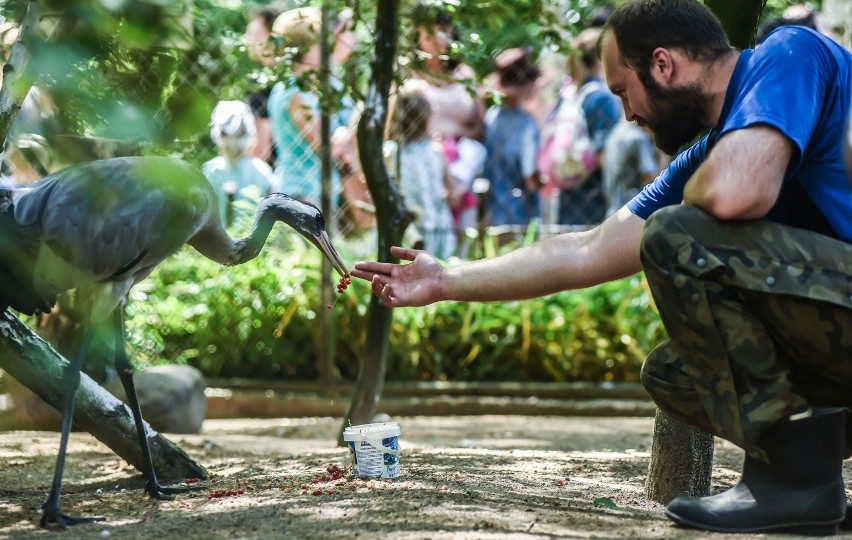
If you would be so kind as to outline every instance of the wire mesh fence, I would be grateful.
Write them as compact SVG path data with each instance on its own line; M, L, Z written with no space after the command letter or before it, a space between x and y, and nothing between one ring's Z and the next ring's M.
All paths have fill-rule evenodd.
M358 258L375 257L373 207L360 167L355 134L360 108L356 99L364 94L370 45L374 39L368 24L362 25L359 37L367 56L354 55L346 67L358 76L352 79L342 72L327 85L311 83L310 73L333 60L320 58L300 62L294 51L252 55L254 46L246 32L250 21L245 4L208 11L196 0L182 42L174 46L108 52L102 64L113 71L115 87L108 90L101 101L73 100L57 89L43 88L55 101L53 112L68 124L90 128L101 118L119 128L105 135L53 134L54 161L44 161L46 172L84 160L134 154L164 154L180 157L201 168L221 195L224 219L244 229L254 203L265 191L281 191L320 204L326 197L331 203L327 221L333 241L360 239ZM441 85L425 68L413 69L414 62L400 62L399 82L392 93L387 140L383 155L391 180L398 183L415 223L404 237L406 245L428 249L444 259L456 256L476 259L486 253L488 236L502 244L523 241L578 227L578 223L557 223L558 190L547 191L541 209L519 221L494 222L490 217L497 211L508 215L517 198L520 187L511 188L506 199L492 197L501 178L489 175L485 122L469 134L439 132L434 122L456 98L479 103L481 121L488 104L500 108L501 99L478 78ZM222 289L221 298L201 296L193 283L185 300L170 296L168 305L184 311L163 314L184 321L196 311L237 306L232 290ZM321 339L300 341L301 350L287 350L301 358L317 359L315 373L332 372L321 350ZM176 336L158 336L140 321L140 354L155 359L160 342ZM252 312L275 303L279 297L252 297L250 306L239 306L245 323L253 325L264 317ZM413 79L421 83L415 94L426 107L408 109L402 104L405 93L397 90ZM234 328L222 327L217 330L240 344L235 355L254 349L261 344L248 342ZM263 45L276 46L285 33L299 30L287 27L276 30ZM198 264L178 260L175 266L198 277ZM128 317L149 317L132 298ZM99 81L80 71L79 87L89 87ZM401 46L400 57L421 55L422 51ZM305 313L322 320L326 311L305 307ZM12 139L12 145L26 141L22 127ZM265 139L271 145L269 154L259 153ZM290 311L274 316L284 322L293 316ZM242 103L242 107L219 108L224 103ZM263 349L265 355L279 346L278 342ZM351 80L359 81L362 87L350 88ZM208 276L204 281L213 288L214 278ZM245 288L258 289L257 280ZM406 132L414 124L420 131ZM339 20L327 26L340 28ZM295 67L308 65L304 73ZM161 287L175 286L163 280Z
M268 35L259 38L250 31L257 14L246 1L229 4L184 0L186 10L180 15L181 39L168 42L172 45L132 50L123 57L106 55L104 64L116 72L115 110L125 111L107 119L115 126L105 137L60 134L52 138L56 159L40 169L48 171L82 160L135 153L154 153L178 156L208 171L227 208L223 216L228 220L244 186L254 184L262 193L275 189L319 204L324 196L330 200L332 234L354 237L370 232L374 226L372 202L360 169L355 135L360 99L369 78L370 47L375 37L369 21L359 21L356 33L343 12L325 26L333 33L327 55L334 56L347 31L358 41L347 61L335 69L327 88L307 75L325 65L335 65L335 58L296 58L294 48L286 46L307 27L317 35L322 27L313 17L318 7L274 30L280 10L264 21ZM497 90L480 73L459 81L454 73L431 74L425 44L403 42L400 46L399 87L414 81L421 83L419 91L428 98L426 106L402 118L394 86L385 159L390 178L400 184L406 204L416 219L407 240L442 256L477 256L469 247L488 233L490 226L524 227L534 218L552 227L586 225L601 221L600 188L576 189L561 196L553 185L528 186L519 162L529 160L543 142L539 124L532 135L521 141L509 138L488 145L488 105L500 109L501 91L529 84L527 71L515 69ZM56 91L54 106L65 123L77 123L78 132L91 132L92 117L107 116L95 103L69 100ZM211 113L223 100L245 102L252 111L251 126L233 117L221 119L220 134L230 136L233 144L216 144L210 128L216 129ZM477 101L476 123L468 134L442 128L459 102L474 110L471 100ZM9 139L19 143L25 158L40 160L25 126ZM423 125L423 131L412 138L393 128L396 121ZM80 87L87 87L102 81L83 77ZM431 28L420 35L421 42L430 39ZM166 136L150 130L151 125L159 125ZM329 126L326 139L321 137L323 123ZM242 161L241 153L260 161ZM518 207L532 206L519 214Z
M210 109L220 100L238 100L251 104L257 116L258 147L271 149L267 155L254 151L273 169L278 189L319 203L322 172L322 149L319 130L322 116L330 123L330 155L327 189L334 215L332 222L336 233L351 237L367 232L374 226L372 203L358 164L355 136L359 108L352 96L363 95L363 89L342 89L333 76L328 99L323 98L319 83L303 90L303 81L293 75L293 57L281 56L265 65L250 57L252 43L247 41L247 7L217 11L215 22L198 13L194 20L192 48L177 52L176 87L192 95L203 96ZM496 196L505 175L486 170L486 156L480 156L473 170L464 171L465 179L452 181L453 173L460 168L452 162L460 157L443 141L436 143L439 151L423 155L413 151L394 154L393 145L386 145L386 165L392 179L401 184L407 206L415 214L414 226L406 238L415 246L423 247L443 257L454 255L476 256L469 248L485 235L498 234L505 238L505 228L491 230L491 226L509 225L513 230L524 229L532 218L548 226L537 231L571 230L603 220L600 177L592 177L585 187L560 192L553 186L535 185L536 210L522 220L492 221L492 214L512 212L510 208L529 196L522 180L513 179L506 196ZM220 153L207 131L198 131L187 136L168 150L200 166ZM490 104L499 107L499 98L484 82L466 83L465 91L481 102L484 113ZM361 71L355 80L366 81L368 61L358 56L349 62L349 70ZM358 35L363 55L373 39L368 24L360 24ZM444 113L442 104L432 102L419 120L429 125L430 118ZM410 143L389 125L389 137L400 149ZM474 216L460 220L459 198ZM450 179L423 178L440 174L441 161ZM400 83L421 75L400 71ZM400 117L399 108L391 107L391 123ZM478 137L481 142L487 126L479 125ZM422 53L400 49L403 57ZM443 135L428 127L428 136ZM332 28L339 28L340 20L328 24ZM397 100L395 88L391 100L393 106ZM259 99L266 102L258 106L252 102ZM524 159L513 149L515 159ZM539 148L542 134L536 133ZM506 80L507 87L518 81Z

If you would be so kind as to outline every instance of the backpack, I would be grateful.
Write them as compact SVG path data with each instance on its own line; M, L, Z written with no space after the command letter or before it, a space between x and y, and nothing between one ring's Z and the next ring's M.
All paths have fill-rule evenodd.
M578 89L575 85L567 85L561 90L559 101L542 129L542 146L537 157L537 164L540 172L548 183L562 189L572 189L582 184L597 167L597 154L591 141L585 115L582 108L583 101L593 92L602 88L601 82L590 81Z

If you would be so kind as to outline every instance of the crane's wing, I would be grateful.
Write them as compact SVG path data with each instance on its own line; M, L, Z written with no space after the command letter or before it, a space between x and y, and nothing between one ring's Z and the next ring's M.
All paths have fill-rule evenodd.
M128 279L128 287L146 275L158 263L181 247L209 218L210 211L216 211L215 194L203 174L181 161L167 158L117 158L92 162L63 170L22 191L15 201L14 215L26 238L35 243L33 270L34 285L37 290L58 292L106 280Z

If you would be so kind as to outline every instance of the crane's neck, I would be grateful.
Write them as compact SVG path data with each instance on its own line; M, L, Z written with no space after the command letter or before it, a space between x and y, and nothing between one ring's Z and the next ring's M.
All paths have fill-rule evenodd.
M314 229L323 227L316 208L281 194L273 193L263 198L258 204L252 229L246 237L233 240L222 225L218 212L211 213L211 219L187 242L203 255L216 262L230 266L242 264L256 258L263 248L276 221L282 221L323 250L312 238Z
M250 233L245 237L235 241L235 248L230 258L225 264L230 266L242 264L256 258L262 250L274 224L277 220L270 208L269 201L265 198L259 204L255 215L255 219Z
M245 263L257 257L270 233L276 219L269 211L264 211L265 205L263 200L258 207L252 229L246 237L238 239L234 239L228 234L221 221L217 208L215 213L211 213L211 218L187 243L208 259L223 265L231 266Z

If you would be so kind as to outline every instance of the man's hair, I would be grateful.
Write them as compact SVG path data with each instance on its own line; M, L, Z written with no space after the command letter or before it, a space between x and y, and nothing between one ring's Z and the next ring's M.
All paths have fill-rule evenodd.
M680 50L692 61L711 62L731 53L732 47L717 17L697 0L634 0L618 7L609 18L604 29L604 34L611 31L616 40L622 63L634 70L642 83L647 86L651 76L652 51L659 47Z

